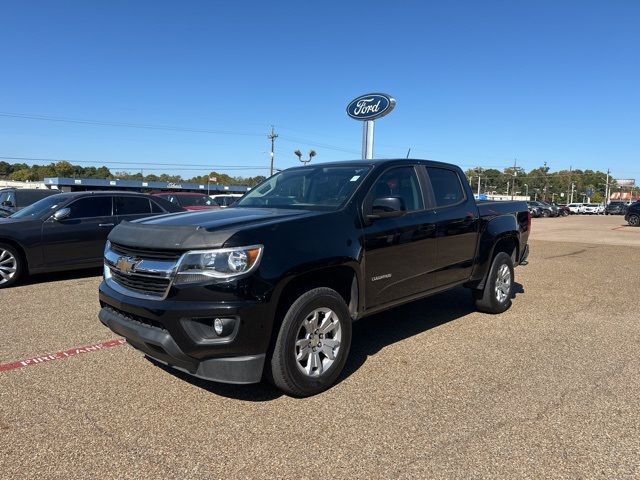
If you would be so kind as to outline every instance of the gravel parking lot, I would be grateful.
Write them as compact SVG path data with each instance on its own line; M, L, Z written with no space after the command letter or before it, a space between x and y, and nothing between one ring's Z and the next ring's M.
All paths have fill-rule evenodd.
M640 478L640 335L637 296L629 291L639 280L640 228L625 227L622 217L577 217L534 220L529 265L516 270L517 292L513 307L502 316L475 313L470 294L461 288L356 323L351 357L341 381L327 392L309 399L287 398L268 385L232 386L198 381L155 365L127 346L81 351L0 373L0 477L9 479L42 477L171 478ZM99 271L34 278L29 284L0 291L0 365L115 339L112 333L97 321Z

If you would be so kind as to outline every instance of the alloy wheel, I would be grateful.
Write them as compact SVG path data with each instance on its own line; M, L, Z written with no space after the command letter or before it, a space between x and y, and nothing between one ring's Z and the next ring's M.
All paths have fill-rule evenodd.
M330 368L337 358L341 343L342 335L342 330L338 316L330 308L317 308L307 315L303 321L296 338L295 349L295 356L298 369L308 377L318 377Z
M501 303L505 302L509 296L511 291L511 285L512 281L511 276L511 272L507 264L503 264L499 269L495 284L495 291L496 299Z
M18 263L13 253L8 250L2 249L0 247L0 285L8 282L14 278L17 272Z

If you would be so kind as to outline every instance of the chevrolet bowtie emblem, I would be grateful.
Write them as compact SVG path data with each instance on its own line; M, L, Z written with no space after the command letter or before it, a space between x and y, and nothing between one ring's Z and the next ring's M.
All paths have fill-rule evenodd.
M115 265L117 269L123 273L128 274L134 272L136 267L141 261L133 257L129 257L123 256L118 259Z

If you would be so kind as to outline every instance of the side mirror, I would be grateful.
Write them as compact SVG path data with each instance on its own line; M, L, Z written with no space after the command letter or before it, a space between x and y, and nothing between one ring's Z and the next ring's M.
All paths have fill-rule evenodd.
M2 202L1 205L7 207L14 207L13 203L9 200L6 200Z
M367 217L369 220L373 220L381 218L397 217L406 214L406 207L402 198L398 197L378 197L373 200L372 211Z
M58 210L53 214L52 218L57 221L60 221L68 217L70 217L69 216L71 212L70 208L65 207Z

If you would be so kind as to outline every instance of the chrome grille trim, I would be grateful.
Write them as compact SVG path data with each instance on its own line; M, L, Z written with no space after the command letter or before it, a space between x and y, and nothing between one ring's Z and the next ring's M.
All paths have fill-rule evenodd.
M143 258L132 256L128 258L133 266L130 271L123 271L118 266L119 262L124 256L120 253L115 251L111 248L106 248L104 258L104 274L105 282L112 288L122 294L138 298L153 300L162 300L166 298L173 282L179 259L171 260Z

